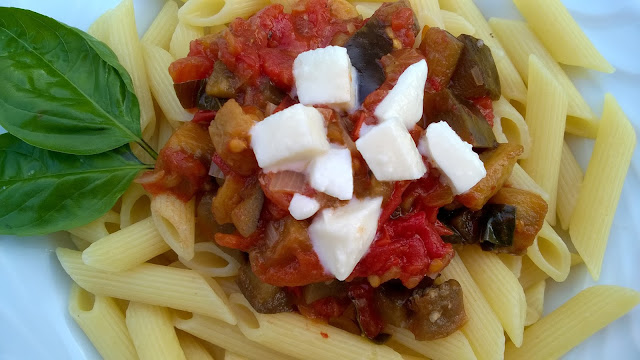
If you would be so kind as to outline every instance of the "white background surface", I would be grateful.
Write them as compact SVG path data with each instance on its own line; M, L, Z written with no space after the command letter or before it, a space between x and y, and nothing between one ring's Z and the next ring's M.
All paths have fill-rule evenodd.
M27 238L0 236L0 359L99 359L99 356L66 311L69 280L57 261L53 251L58 246L72 247L65 234L60 233L48 236ZM599 49L617 70L615 74L602 74L575 68L565 67L596 114L601 114L604 92L612 92L634 125L636 135L640 132L640 0L599 1L595 0L563 0L571 13ZM636 147L613 226L599 284L619 284L640 291L640 152ZM566 355L565 359L640 359L640 306L629 314L598 333ZM29 8L85 30L101 13L117 4L117 0L0 0L0 6L13 6ZM567 281L561 284L548 282L545 312L549 312L584 288L594 284L582 264L572 271ZM476 0L486 16L521 18L509 0ZM162 0L134 0L139 29L145 29L162 4ZM592 145L592 141L569 138L582 166L586 166Z

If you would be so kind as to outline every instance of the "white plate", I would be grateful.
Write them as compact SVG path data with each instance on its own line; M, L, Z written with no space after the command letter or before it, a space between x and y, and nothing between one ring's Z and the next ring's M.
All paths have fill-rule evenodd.
M73 246L65 235L60 233L42 237L20 238L5 236L0 237L0 359L99 359L99 355L67 313L67 300L70 281L58 263L53 252L57 246ZM572 68L566 68L597 115L601 114L604 92L613 93L632 122L638 135L640 124L640 2L632 0L600 1L563 0L572 14L596 46L618 70L612 75ZM599 284L619 284L640 291L640 151L636 147L613 226ZM629 314L598 333L569 353L566 359L640 359L640 306ZM83 0L1 0L0 5L29 8L85 30L102 12L116 5L117 0L90 1ZM550 280L545 301L545 312L549 312L584 288L594 284L582 265L573 271L566 282L559 285ZM509 0L477 0L485 15L513 18L521 18ZM134 0L140 30L146 28L162 4L162 0ZM571 143L583 167L587 164L593 141L570 138Z

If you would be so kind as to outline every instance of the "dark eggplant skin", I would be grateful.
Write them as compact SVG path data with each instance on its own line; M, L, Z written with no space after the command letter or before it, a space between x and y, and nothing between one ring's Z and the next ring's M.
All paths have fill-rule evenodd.
M376 18L374 14L364 26L360 29L349 39L345 45L352 64L355 68L358 74L358 103L360 103L372 92L379 88L385 80L385 74L382 66L379 60L385 55L389 53L393 50L393 42L386 32L386 26L380 19Z
M469 35L461 34L458 38L464 45L455 70L451 78L450 86L451 90L461 97L467 99L489 96L494 101L500 98L501 90L500 81L495 63L489 47L485 44L481 40Z
M198 106L198 104L206 86L207 80L205 79L201 79L197 80L193 80L174 84L174 89L177 96L183 108L190 109Z
M246 264L240 267L236 281L242 293L257 312L265 314L271 314L285 312L292 312L294 309L291 300L285 289L262 282L252 271L250 265Z
M442 236L443 241L455 244L480 244L483 250L488 251L498 250L502 248L510 248L513 244L516 225L516 207L511 205L503 204L487 204L480 210L475 211L465 208L460 208L452 211L441 209L438 215L438 219L450 228L453 234L446 236Z

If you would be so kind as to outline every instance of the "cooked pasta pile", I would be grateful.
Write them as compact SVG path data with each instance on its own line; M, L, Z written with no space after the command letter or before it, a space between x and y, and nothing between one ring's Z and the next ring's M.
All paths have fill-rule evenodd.
M546 278L563 282L574 265L584 262L595 280L599 277L609 232L635 144L634 130L612 95L605 95L603 116L598 119L558 63L568 64L606 72L614 70L588 40L559 0L532 1L514 0L527 22L499 19L486 20L472 0L410 0L420 27L442 27L454 35L472 34L491 48L500 79L503 96L493 103L495 118L493 131L498 142L522 145L523 151L506 184L538 194L548 203L548 213L542 229L524 256L490 253L472 245L460 249L437 281L455 279L462 287L468 323L448 337L430 341L417 341L409 330L389 326L384 330L393 336L385 345L377 345L367 339L326 324L314 322L297 313L261 314L253 309L233 281L240 267L239 254L196 237L196 201L184 202L171 194L152 196L135 182L112 211L84 227L69 230L78 250L57 249L58 259L75 283L70 296L69 312L105 359L400 359L404 358L459 359L502 359L557 358L640 303L640 293L625 288L601 285L584 290L549 315L542 317ZM144 139L160 150L176 129L194 117L179 104L168 69L172 62L187 55L190 41L225 30L225 25L237 17L247 17L273 2L290 9L294 0L189 0L182 5L168 0L141 40L137 35L132 0L126 0L99 18L88 32L111 47L131 76L141 107L141 123ZM593 154L584 175L564 139L565 133L596 139ZM381 3L354 2L355 8L366 19ZM553 227L567 229L578 254L573 254Z

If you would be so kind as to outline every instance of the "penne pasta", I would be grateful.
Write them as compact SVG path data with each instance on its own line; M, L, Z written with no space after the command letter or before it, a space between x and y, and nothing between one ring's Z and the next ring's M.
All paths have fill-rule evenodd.
M476 31L473 25L463 17L456 13L450 11L444 10L440 11L443 21L445 31L446 30L456 37L462 34L474 35Z
M249 359L245 357L229 351L225 351L224 360L249 360Z
M172 360L187 360L178 340L175 330L173 326L171 314L167 308L136 302L131 302L126 313L126 324L138 354L141 360L159 360L163 359Z
M465 246L457 251L465 266L492 309L499 319L505 331L516 346L521 346L526 312L526 301L524 292L516 277L502 262L496 254L485 252L478 246Z
M132 0L122 0L120 4L114 8L109 16L108 29L109 38L107 42L131 77L140 108L140 124L144 139L149 139L153 133L155 128L155 116L144 59L135 21L133 2Z
M506 267L513 273L516 278L519 278L521 273L523 256L519 256L508 254L500 253L502 254L496 254Z
M418 21L419 27L422 30L424 26L444 28L444 24L439 5L438 0L409 0L411 6L413 10Z
M184 353L186 360L214 360L213 356L209 353L207 349L193 336L183 331L177 330L176 333L181 347Z
M532 54L538 58L562 88L568 100L567 113L566 131L579 136L594 137L597 131L598 123L594 113L566 74L535 36L524 22L504 19L493 18L488 21L494 33L502 43L526 84L528 84L529 58Z
M173 86L173 81L167 70L174 59L170 53L160 47L143 43L143 50L144 60L147 66L147 71L150 86L153 96L161 108L166 117L171 121L182 122L190 121L194 116L185 110L180 103L175 93Z
M225 24L238 17L246 18L269 4L269 0L190 0L181 7L178 13L179 19L187 24L195 26L212 26Z
M557 194L556 211L562 230L568 230L571 217L575 207L583 180L583 172L572 153L567 143L563 143L560 165Z
M524 342L522 347L516 348L512 343L506 344L505 359L529 359L533 353L539 359L554 359L558 358L596 332L623 315L640 303L640 293L631 289L616 286L600 285L585 289L571 299L527 329L524 334Z
M273 360L292 360L294 358L273 350L246 338L237 326L209 317L197 314L174 312L174 323L175 327L196 337L250 359Z
M524 256L522 262L522 267L521 274L518 280L522 286L525 291L532 286L541 281L545 280L550 276L543 271L532 261L528 257ZM570 263L572 267L583 262L579 255L570 252L571 259Z
M96 19L89 27L87 32L92 36L108 45L110 47L111 40L110 35L109 25L113 12L114 11L109 10Z
M109 235L117 230L115 228L119 228L120 216L112 210L106 213L106 214L86 225L72 229L69 229L68 232L77 237L90 243L94 242Z
M536 183L529 175L526 171L524 171L520 165L516 163L513 169L511 174L506 183L507 186L513 187L518 189L530 191L539 195L548 203L550 198L549 194Z
M74 282L71 286L68 309L69 313L73 319L87 336L101 356L106 360L119 360L138 359L137 353L125 323L125 316L114 300L108 297L91 294L83 289Z
M120 220L120 228L122 229L151 216L151 211L149 207L151 199L150 195L140 184L133 182L121 197Z
M524 0L513 0L516 6L529 25L556 61L565 64L583 67L607 73L613 73L615 69L598 51L573 18L560 0L539 0L535 2Z
M573 243L586 265L593 278L597 281L599 277L609 234L626 175L636 143L636 137L634 129L615 99L611 94L606 94L602 118L591 159L590 159L570 222L569 231Z
M524 83L512 61L504 50L502 45L498 39L493 36L491 29L485 18L472 0L441 0L440 5L442 9L457 13L468 21L475 28L475 32L474 36L481 39L490 48L495 61L499 76L503 96L509 100L515 100L521 103L526 103L526 96L527 90Z
M392 335L389 345L393 348L395 342L430 359L437 360L455 359L459 360L470 359L477 359L467 339L460 330L444 338L430 341L420 341L416 340L412 332L406 329L390 326L386 326L385 331Z
M151 45L157 46L165 50L169 50L170 41L178 23L178 5L173 1L168 0L164 5L147 30L142 37L142 42Z
M464 306L468 319L467 323L463 326L461 330L468 340L475 354L478 359L496 359L501 358L504 351L504 344L505 340L502 326L498 318L483 295L477 284L474 281L458 254L456 254L449 264L442 272L440 278L445 281L450 279L454 279L458 281L462 287Z
M536 237L532 245L528 248L527 253L528 257L543 271L556 281L561 282L565 280L570 270L571 262L571 256L565 243L550 225L545 221L544 225Z
M164 240L178 255L187 260L193 259L194 254L195 232L195 198L186 203L171 194L167 193L154 196L151 202L151 211L153 220L158 231Z
M242 294L237 293L231 295L229 299L233 310L237 317L240 330L247 338L275 350L299 359L320 360L329 358L344 359L369 359L401 359L400 355L392 349L383 345L377 345L362 337L324 323L312 321L300 314L293 313L261 314L256 312Z
M82 252L82 259L85 264L100 269L108 271L121 271L130 269L170 250L170 248L163 239L151 218L146 219L107 236L95 242Z
M354 2L356 9L360 15L362 15L363 19L366 19L372 16L377 9L382 5L382 2Z
M83 251L91 245L91 243L75 235L71 234L68 235L70 235L70 239L74 244L75 245L77 250L82 251Z
M235 317L228 307L228 300L220 286L212 279L206 278L194 271L152 264L142 264L130 270L119 272L109 272L91 267L83 263L80 252L62 248L57 248L56 253L60 262L64 269L79 286L97 295L107 296L198 313L218 318L232 324L236 323Z
M549 196L546 218L550 225L555 225L556 217L556 209L557 186L560 167L560 161L565 128L565 122L567 111L567 99L562 89L550 73L535 55L531 55L529 61L527 107L525 118L531 135L532 143L530 156L526 159L520 161L520 165L531 177L534 181L542 187Z
M525 290L525 294L527 306L526 313L525 322L525 326L529 326L535 323L542 317L544 301L544 294L546 285L546 281L543 280L533 285Z
M531 139L528 126L523 116L502 96L498 101L493 101L494 120L493 131L499 143L515 143L523 146L523 151L519 158L523 159L528 158L531 151Z
M191 41L200 38L204 36L204 28L190 25L183 22L179 22L171 38L169 50L174 59L178 59L188 56Z
M179 257L180 261L185 264L188 268L199 272L206 276L217 277L227 277L237 275L240 264L235 258L221 250L214 242L201 242L194 245L194 257L189 260Z

